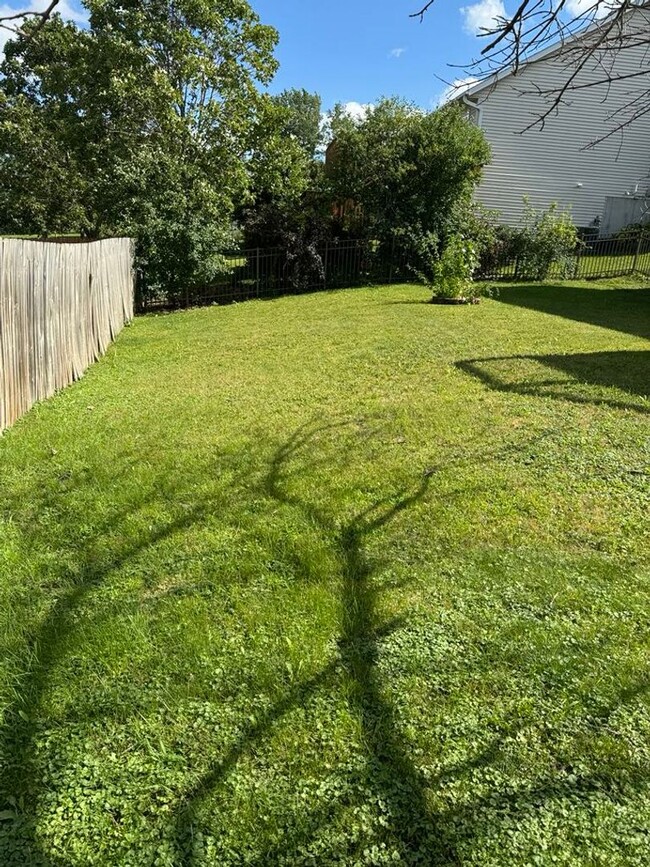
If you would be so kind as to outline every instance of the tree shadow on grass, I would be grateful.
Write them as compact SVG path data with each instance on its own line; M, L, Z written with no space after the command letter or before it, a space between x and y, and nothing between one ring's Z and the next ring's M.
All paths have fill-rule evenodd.
M564 780L551 777L533 781L516 792L476 794L455 808L431 808L431 793L446 778L459 777L498 759L504 740L517 732L518 720L502 727L490 743L435 776L425 776L414 761L412 747L379 677L377 662L383 639L405 624L403 617L380 621L378 567L365 550L370 536L422 501L430 490L435 470L422 471L412 485L387 498L378 498L348 519L333 512L326 492L315 490L313 499L297 494L293 482L314 465L335 474L337 467L319 446L318 437L347 423L303 427L277 450L258 490L269 502L291 506L317 525L330 542L340 567L341 625L337 655L312 676L294 685L255 722L244 723L240 735L221 759L205 770L194 786L181 795L169 832L176 842L178 864L206 865L193 845L195 809L225 779L243 755L261 746L272 734L275 723L323 689L342 686L362 731L366 777L362 796L382 805L383 833L398 851L401 864L443 865L459 863L461 841L466 846L469 833L481 834L479 814L488 810L527 814L548 801L601 791L608 781L585 772ZM17 697L0 730L0 746L11 761L0 773L0 789L5 795L30 785L33 794L43 785L34 764L35 720L54 667L65 649L66 636L79 624L74 615L123 565L147 548L205 519L220 507L219 497L205 497L181 515L164 521L133 543L117 545L100 563L93 565L92 544L81 555L82 574L72 578L32 639L33 663L16 687ZM258 855L258 867L280 861L302 863L302 848L326 826L346 804L331 800L305 818L301 833ZM14 841L24 846L24 864L45 865L53 863L40 848L35 826L21 826ZM146 495L93 529L99 537L150 502ZM640 682L637 688L620 695L619 702L590 715L594 725L605 726L615 707L647 689L647 682ZM511 457L514 444L505 446L503 453Z
M464 360L455 363L459 369L476 378L493 390L542 398L547 397L579 404L605 405L616 409L631 410L641 413L650 413L650 351L618 351L568 354L499 356ZM640 397L637 401L615 396L610 389ZM561 375L548 378L548 370Z
M323 427L299 433L275 454L265 485L266 493L276 501L295 506L306 512L332 541L340 564L341 576L341 629L339 649L342 670L347 684L351 708L360 721L368 768L368 781L378 801L385 804L389 834L398 842L403 863L438 863L447 863L454 853L448 848L443 828L438 826L427 805L427 783L410 758L408 748L400 731L391 705L383 692L376 668L380 638L387 634L389 627L378 622L377 599L380 588L373 579L376 568L365 553L364 543L367 538L424 498L430 486L433 470L424 471L418 483L409 490L403 489L393 497L377 500L342 524L322 510L291 495L288 490L289 468L292 458L309 449L312 439L323 432Z
M557 285L526 285L500 286L496 296L497 301L609 329L644 338L650 339L650 289L626 289L604 290L596 287L580 288L561 284Z
M247 753L258 752L264 741L272 738L274 727L294 707L303 705L321 689L334 686L344 691L352 715L359 721L365 768L362 783L354 796L348 790L326 797L320 805L300 815L300 828L285 832L247 864L256 865L318 863L311 846L346 808L370 804L381 813L379 824L364 845L390 850L396 863L437 867L462 863L462 850L496 822L509 815L523 819L553 801L586 799L606 791L611 782L606 772L549 774L515 787L471 793L469 798L448 808L434 805L438 786L470 776L474 770L498 763L507 743L515 739L523 724L518 718L502 724L493 738L436 774L426 773L417 765L416 752L400 722L377 668L383 640L408 624L406 615L381 623L378 599L384 588L378 580L379 564L370 558L365 548L369 537L428 496L436 469L424 471L411 487L375 501L346 520L330 512L322 490L307 500L295 484L317 456L319 436L340 425L304 426L276 451L262 488L269 500L298 509L328 537L340 565L341 625L337 656L317 674L292 688L255 723L247 727L226 755L206 771L181 800L174 825L178 863L190 867L203 865L200 846L195 848L194 838L201 839L199 811L202 803ZM645 677L608 704L588 711L591 727L606 729L612 714L622 705L646 693L650 684ZM333 858L357 862L359 841L349 840L350 850L332 852ZM514 446L508 444L503 451L511 457ZM630 785L643 786L642 778Z
M399 842L404 863L450 863L442 829L436 827L427 809L425 782L410 759L389 703L383 694L376 672L378 642L403 624L401 617L379 624L376 609L377 588L373 583L374 568L363 551L364 539L422 499L428 490L432 472L425 472L417 485L390 498L377 500L341 524L323 508L290 493L291 465L298 458L300 471L316 460L316 441L322 435L352 423L347 421L328 425L307 425L300 429L275 453L262 487L264 493L271 501L298 509L326 535L335 551L340 566L342 623L337 656L317 675L301 683L270 709L258 723L250 726L224 757L204 775L184 798L176 820L176 843L180 861L185 865L198 864L193 845L193 813L204 797L223 780L242 755L270 734L274 723L333 679L346 683L351 709L360 722L366 751L368 781L374 789L376 798L387 805L391 833ZM307 826L315 833L335 805L329 804L322 815L312 816ZM274 854L266 851L257 864L271 864Z
M23 671L15 677L12 685L13 699L5 709L0 726L0 808L3 818L0 822L0 859L1 863L26 864L36 867L53 863L39 842L36 824L36 806L42 787L42 774L36 764L36 739L42 725L42 703L54 670L66 653L68 639L79 626L79 612L95 593L100 592L121 569L148 549L204 520L220 508L220 496L202 499L176 516L151 525L132 542L124 545L117 531L120 526L127 527L132 518L158 502L158 493L140 492L136 499L111 513L93 527L93 532L81 544L72 536L67 540L75 555L75 573L61 575L57 583L58 591L54 602L38 627L26 636L24 654L26 662ZM60 525L74 527L77 514L69 509L64 494L41 489L35 496L39 508L56 511ZM95 546L110 536L118 541L98 557ZM25 535L33 542L37 532L29 527ZM20 514L19 503L14 503L8 513ZM66 553L64 544L58 552L61 557Z

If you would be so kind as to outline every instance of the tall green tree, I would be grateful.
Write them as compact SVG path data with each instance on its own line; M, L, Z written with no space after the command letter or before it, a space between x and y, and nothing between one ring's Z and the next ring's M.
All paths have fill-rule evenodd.
M22 231L78 230L94 238L107 233L128 233L138 237L139 258L148 292L163 287L173 295L211 278L223 263L221 252L233 240L233 211L247 194L249 179L246 159L259 118L261 101L258 84L268 82L277 67L272 54L278 34L262 24L245 0L87 0L89 29L82 30L53 16L33 39L27 24L24 36L7 46L7 57L0 70L0 154L0 208L11 215L10 222ZM43 153L42 177L35 176L33 157Z
M282 131L284 135L298 142L309 159L315 159L322 139L321 128L321 97L316 93L309 93L306 89L286 89L271 98L275 104L285 110L282 125Z
M372 108L362 120L352 118L339 108L335 109L330 120L334 142L329 150L327 169L332 199L339 202L352 201L359 206L363 214L365 231L373 237L385 239L410 233L440 238L447 233L455 212L461 203L468 200L480 176L481 168L489 160L489 148L480 129L467 120L455 105L427 113L409 103L395 99L384 99Z
M302 241L308 243L315 238L314 233L321 234L329 221L329 210L323 183L323 163L314 159L311 146L306 148L298 136L287 135L287 123L291 121L291 113L272 96L265 103L256 132L254 145L247 160L250 183L250 197L240 214L246 245L251 246L293 246Z

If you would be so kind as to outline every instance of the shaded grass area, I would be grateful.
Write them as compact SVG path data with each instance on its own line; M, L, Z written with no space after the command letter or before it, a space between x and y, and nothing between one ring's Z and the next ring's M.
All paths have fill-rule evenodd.
M468 308L431 307L420 287L356 290L139 318L80 383L35 409L0 440L0 707L0 863L9 865L470 864L647 864L650 854L650 698L648 694L650 439L648 412L650 299L645 289L577 284L505 287L496 298Z

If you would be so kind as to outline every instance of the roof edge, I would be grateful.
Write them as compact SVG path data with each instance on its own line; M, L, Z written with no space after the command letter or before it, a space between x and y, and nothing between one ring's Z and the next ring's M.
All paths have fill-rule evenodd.
M449 100L450 104L466 97L472 97L493 86L507 78L517 75L523 69L535 63L546 59L556 53L561 51L599 28L608 18L604 18L600 21L593 21L583 29L573 33L568 37L539 50L522 62L516 70L511 66L505 69L501 69L476 82L460 92ZM628 11L634 11L634 5Z

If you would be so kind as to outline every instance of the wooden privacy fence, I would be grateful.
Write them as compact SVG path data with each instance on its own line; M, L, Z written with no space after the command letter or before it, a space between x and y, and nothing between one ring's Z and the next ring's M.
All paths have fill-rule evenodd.
M6 428L38 401L48 397L80 377L91 363L101 356L126 322L133 317L133 264L132 242L126 237L86 243L67 244L0 238L0 431Z

